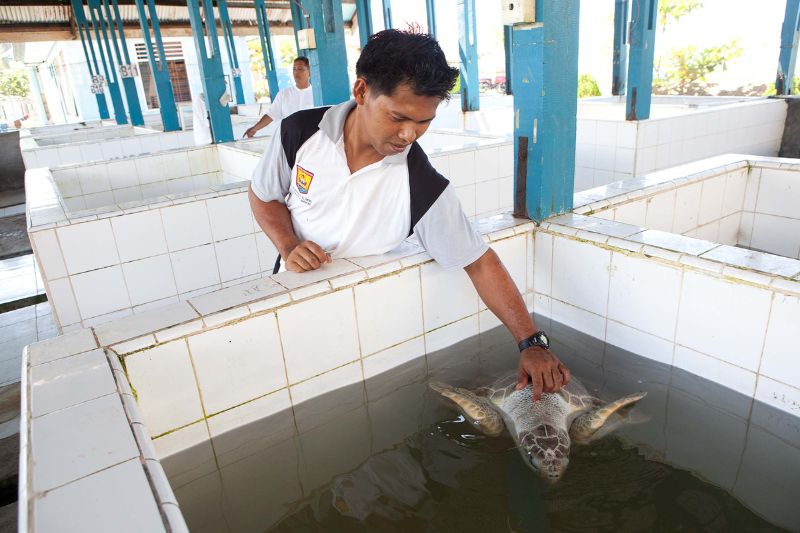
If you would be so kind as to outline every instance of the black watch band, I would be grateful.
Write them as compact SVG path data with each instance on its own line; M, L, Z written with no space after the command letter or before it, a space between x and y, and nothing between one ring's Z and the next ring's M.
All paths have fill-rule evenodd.
M539 346L545 349L549 349L550 344L547 335L542 331L538 331L527 338L522 340L518 344L519 351L521 352L531 347Z

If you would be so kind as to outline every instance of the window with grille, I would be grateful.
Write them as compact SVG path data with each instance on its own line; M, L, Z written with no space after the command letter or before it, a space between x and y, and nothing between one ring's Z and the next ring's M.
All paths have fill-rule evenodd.
M180 42L176 41L164 41L164 48L170 78L176 103L191 102L191 97L188 76ZM157 92L148 57L145 43L136 43L135 47L136 57L139 64L139 69L147 104L151 110L159 107Z

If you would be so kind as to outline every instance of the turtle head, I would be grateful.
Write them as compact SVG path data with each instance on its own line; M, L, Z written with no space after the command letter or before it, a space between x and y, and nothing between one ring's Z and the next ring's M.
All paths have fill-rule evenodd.
M541 477L550 483L555 483L560 480L569 463L570 439L568 433L549 424L540 424L524 435L520 442L521 450L526 459L529 466Z

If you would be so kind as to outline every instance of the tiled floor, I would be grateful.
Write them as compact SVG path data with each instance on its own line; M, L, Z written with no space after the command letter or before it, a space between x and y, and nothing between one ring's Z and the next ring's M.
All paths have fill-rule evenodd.
M27 254L31 254L31 245L27 234L26 221L26 217L24 213L11 216L0 216L0 259L14 257Z
M0 261L0 309L5 304L27 298L31 298L44 293L44 287L33 254L29 254Z
M0 314L0 386L20 381L20 369L22 349L28 344L56 336L57 332L52 317L49 303L45 302L36 305L22 308ZM2 424L0 424L0 433L2 430Z

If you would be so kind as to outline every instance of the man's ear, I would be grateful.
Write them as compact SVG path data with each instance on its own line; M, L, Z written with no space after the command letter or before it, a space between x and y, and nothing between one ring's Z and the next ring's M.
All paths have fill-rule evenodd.
M363 78L357 78L353 86L353 95L358 105L363 105L365 102L368 95L368 88L366 82Z

